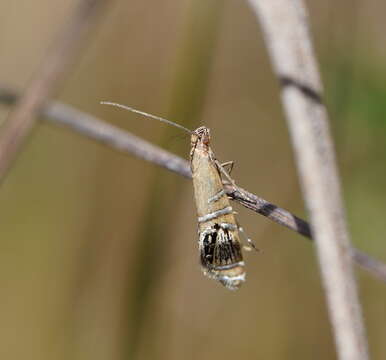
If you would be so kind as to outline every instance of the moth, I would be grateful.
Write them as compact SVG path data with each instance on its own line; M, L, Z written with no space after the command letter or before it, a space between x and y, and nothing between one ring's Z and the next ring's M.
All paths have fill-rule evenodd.
M222 164L217 160L210 146L210 131L207 127L202 126L193 131L171 121L124 105L110 102L102 102L100 103L119 107L175 126L191 134L191 141L190 162L192 174L195 200L197 209L199 238L198 244L201 267L204 274L209 277L218 281L227 288L231 290L237 290L245 281L246 275L240 238L240 233L244 234L242 229L237 223L234 212L229 199L225 192L222 178L235 185L225 168L226 164L233 166L233 162ZM249 244L256 249L251 240L245 237Z

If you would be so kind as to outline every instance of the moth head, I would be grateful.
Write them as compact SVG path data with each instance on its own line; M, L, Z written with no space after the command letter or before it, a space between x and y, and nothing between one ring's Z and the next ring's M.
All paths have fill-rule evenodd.
M209 128L205 127L206 126L201 126L194 131L192 132L191 141L192 145L194 145L198 143L196 142L200 142L205 145L208 146L210 142L210 132Z

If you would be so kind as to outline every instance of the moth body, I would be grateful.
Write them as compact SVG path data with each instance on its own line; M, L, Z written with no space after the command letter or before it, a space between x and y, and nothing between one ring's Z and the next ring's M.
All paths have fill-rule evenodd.
M200 258L202 269L205 275L218 281L229 289L234 290L238 289L245 280L245 273L238 230L238 226L229 200L224 190L219 170L213 153L209 145L210 141L210 133L208 128L204 127L200 127L192 133L191 142L191 166L195 198L197 209L199 233L199 246Z
M210 130L203 126L193 131L169 120L121 104L110 102L100 102L104 104L119 107L162 122L175 126L191 134L191 152L190 157L194 191L197 209L199 234L199 247L201 266L205 275L218 281L230 290L237 290L245 280L245 272L238 230L243 231L237 224L232 207L223 187L220 172L224 174L234 184L222 166L216 160L210 146Z

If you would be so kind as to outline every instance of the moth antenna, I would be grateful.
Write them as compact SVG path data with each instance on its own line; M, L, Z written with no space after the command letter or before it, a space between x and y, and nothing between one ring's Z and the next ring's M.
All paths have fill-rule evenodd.
M100 104L107 105L109 105L117 107L136 113L144 116L148 118L150 118L172 125L185 131L191 134L192 134L192 131L185 127L181 125L164 118L148 113L144 112L128 106L117 103L106 101L101 101Z

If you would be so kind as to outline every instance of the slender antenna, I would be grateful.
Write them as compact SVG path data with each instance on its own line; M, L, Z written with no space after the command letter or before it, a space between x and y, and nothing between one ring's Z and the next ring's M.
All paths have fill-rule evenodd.
M192 131L179 124L173 122L169 120L144 112L128 106L117 103L105 101L101 101L100 103L105 105L109 105L125 109L126 110L142 115L148 118L150 118L172 125L181 129L191 134L192 134Z

